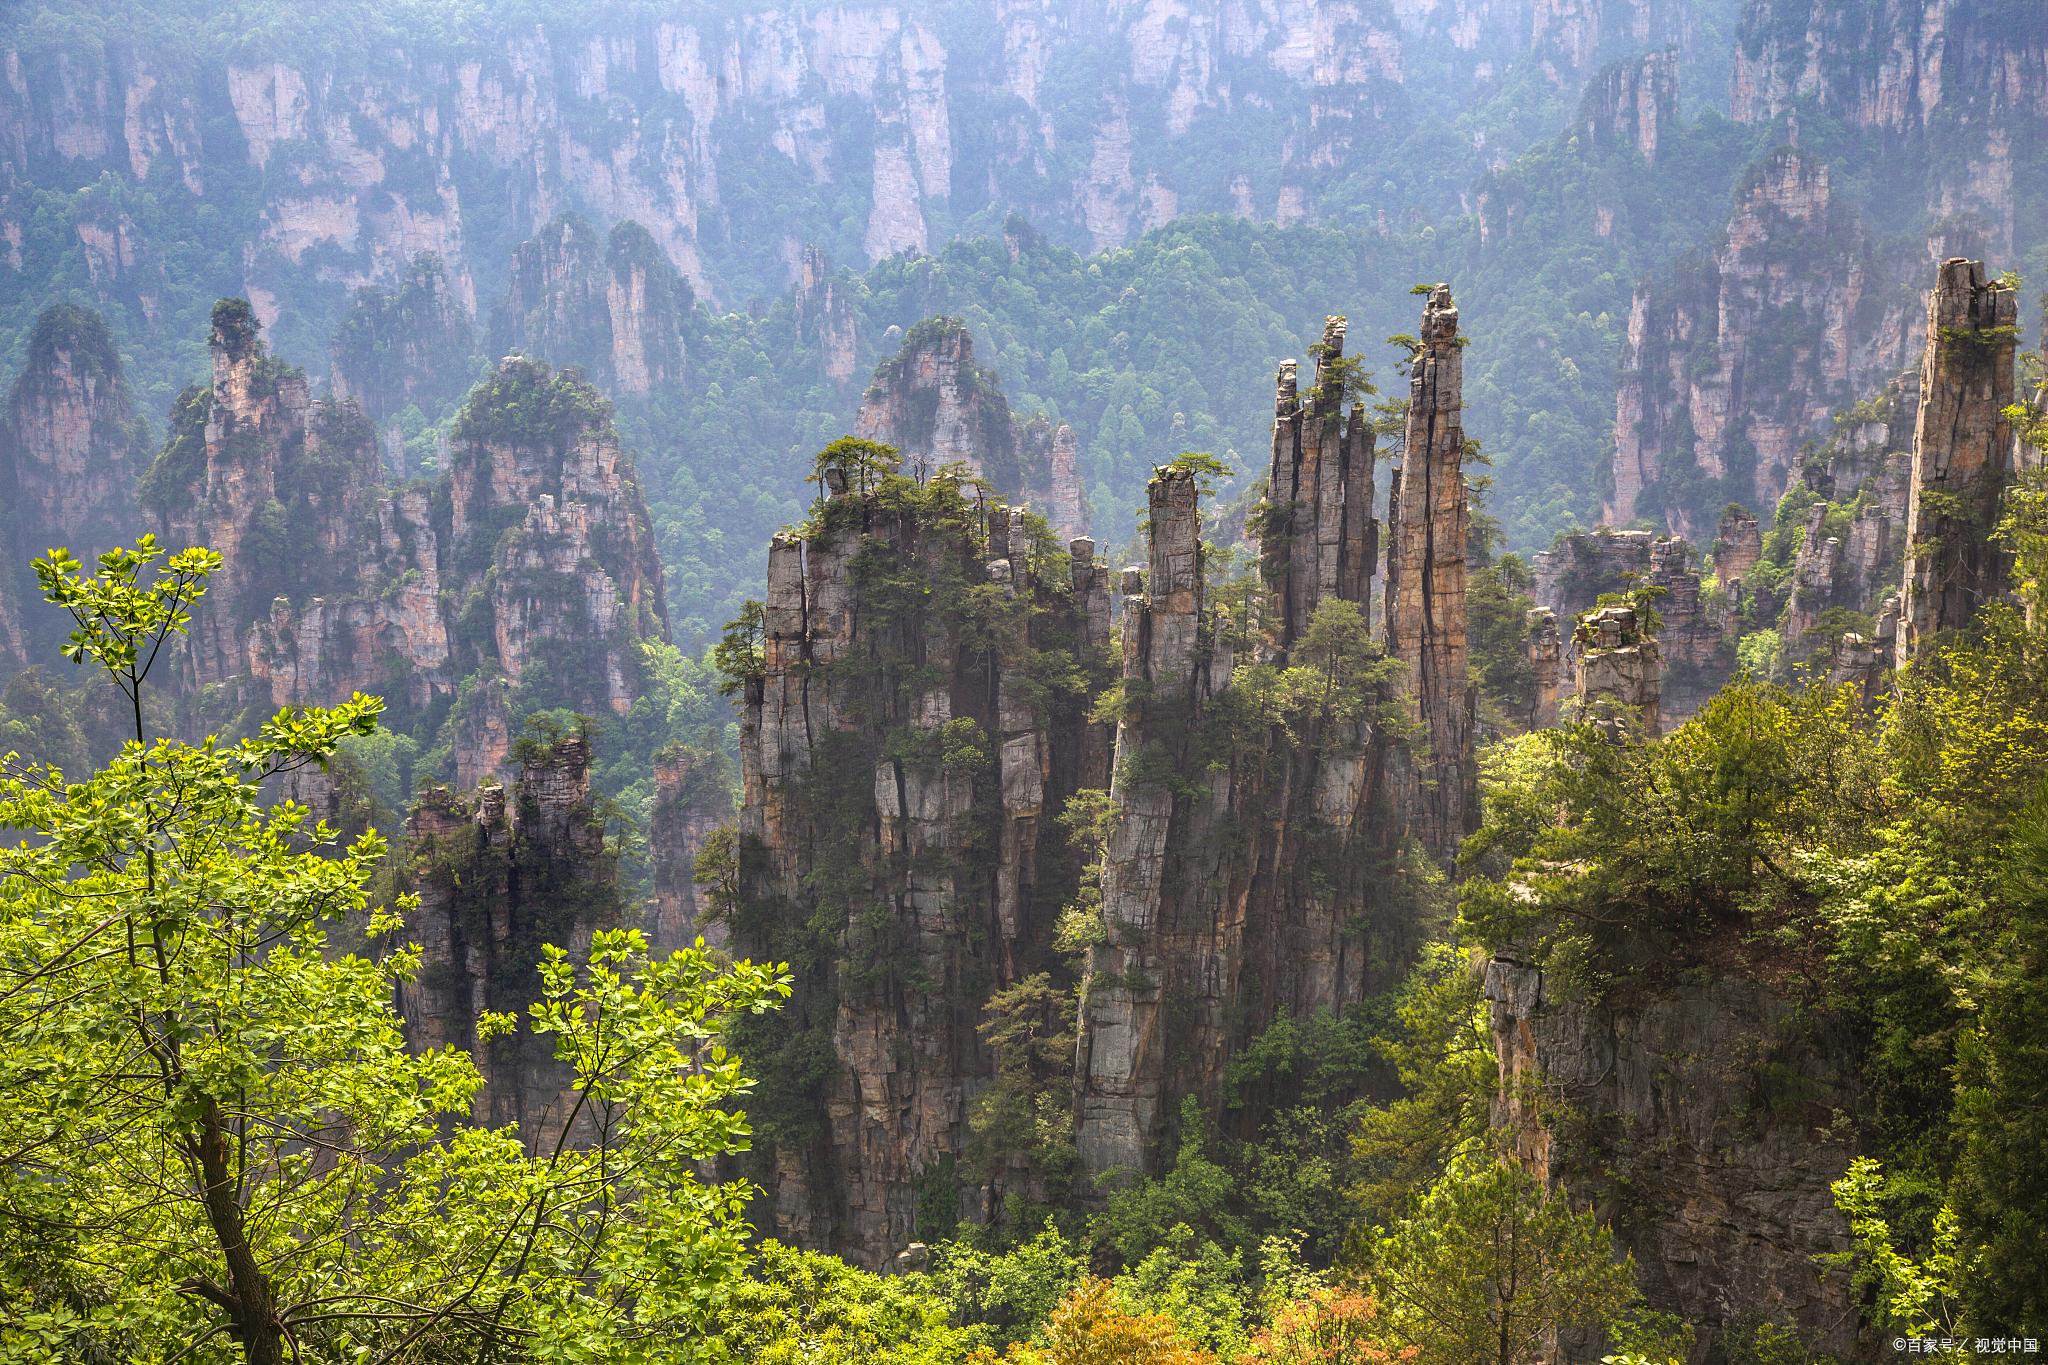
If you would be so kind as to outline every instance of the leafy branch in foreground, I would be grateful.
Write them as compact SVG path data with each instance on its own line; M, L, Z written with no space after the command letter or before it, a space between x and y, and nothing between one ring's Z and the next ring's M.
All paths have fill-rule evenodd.
M570 1081L570 1111L557 1133L528 1135L469 1122L480 1073L455 1049L409 1050L391 1002L421 963L416 944L389 945L376 960L332 949L329 928L353 920L389 944L413 901L371 912L365 886L387 843L374 829L348 843L291 801L266 805L264 783L291 768L326 764L343 738L374 733L382 702L359 695L334 708L283 709L250 740L185 743L142 733L143 691L163 653L186 628L220 557L202 549L168 557L149 538L101 557L96 577L62 551L36 565L47 596L74 618L67 654L99 667L131 703L137 732L107 767L78 780L10 754L0 766L0 825L23 837L0 853L0 1224L0 1362L60 1359L380 1365L458 1359L688 1360L743 1263L748 1187L703 1182L701 1163L746 1145L746 1118L729 1104L750 1085L720 1038L735 1015L769 1009L789 988L779 967L718 964L701 946L652 962L637 931L599 933L583 969L549 948L527 1028L550 1036ZM521 1026L501 1015L481 1021L484 1038Z

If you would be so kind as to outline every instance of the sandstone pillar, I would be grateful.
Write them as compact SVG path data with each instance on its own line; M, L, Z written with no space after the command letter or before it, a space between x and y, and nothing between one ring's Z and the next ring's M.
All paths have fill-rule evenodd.
M1476 771L1472 747L1473 701L1467 674L1466 544L1469 526L1468 492L1462 473L1465 439L1462 427L1462 342L1458 335L1458 313L1447 286L1438 285L1429 296L1423 316L1420 348L1412 365L1408 419L1402 466L1390 516L1393 536L1387 582L1386 627L1390 653L1405 665L1410 702L1423 730L1423 751L1418 760L1417 830L1426 845L1441 856L1451 855L1476 816Z
M1942 262L1929 300L1927 333L1913 451L1902 610L1896 653L1901 664L1924 652L1941 632L1966 626L1978 608L2005 590L2008 556L1990 538L2011 468L2013 432L2003 410L2014 401L2014 360L2017 338L2015 290L1986 278L1982 263L1958 258Z

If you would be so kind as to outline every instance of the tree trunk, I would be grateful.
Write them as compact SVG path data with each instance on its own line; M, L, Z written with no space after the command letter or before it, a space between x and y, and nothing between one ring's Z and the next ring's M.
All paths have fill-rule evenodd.
M207 1215L227 1264L229 1281L226 1305L235 1320L234 1334L241 1340L248 1365L283 1365L285 1354L282 1326L277 1317L271 1286L245 1239L243 1213L230 1167L227 1129L217 1103L210 1097L203 1101L197 1153L205 1185L202 1196Z

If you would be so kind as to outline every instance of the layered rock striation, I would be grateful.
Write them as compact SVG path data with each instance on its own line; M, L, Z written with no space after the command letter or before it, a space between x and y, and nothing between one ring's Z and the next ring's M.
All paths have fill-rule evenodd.
M2014 402L2014 360L2018 337L2016 292L2007 284L1987 279L1982 263L1958 258L1942 262L1927 304L1927 333L1913 445L1902 608L1897 643L1900 664L1928 649L1944 631L1966 627L1979 608L2005 590L2009 566L2007 553L1992 534L2011 473L2014 435L2005 411Z
M1446 858L1478 822L1477 777L1473 759L1474 695L1468 676L1466 593L1469 492L1461 469L1467 448L1462 421L1462 338L1458 332L1458 313L1447 286L1438 285L1426 300L1418 349L1410 364L1410 393L1402 460L1390 486L1385 630L1388 652L1407 669L1407 693L1422 731L1418 757L1420 838Z

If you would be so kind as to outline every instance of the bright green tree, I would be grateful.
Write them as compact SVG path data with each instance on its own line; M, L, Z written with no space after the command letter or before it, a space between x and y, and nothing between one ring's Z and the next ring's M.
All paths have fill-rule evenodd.
M1372 1250L1373 1284L1393 1336L1416 1347L1416 1365L1525 1365L1549 1357L1547 1343L1562 1329L1604 1330L1626 1318L1639 1301L1630 1263L1613 1255L1607 1232L1592 1214L1575 1212L1563 1196L1546 1190L1529 1173L1510 1163L1483 1158L1455 1162L1406 1219L1378 1238Z
M481 1077L467 1055L447 1048L412 1053L390 1001L420 967L418 946L394 943L400 916L368 907L365 885L386 844L373 829L346 844L294 802L266 800L272 778L329 760L343 738L374 733L381 702L360 695L335 708L284 709L246 741L186 743L144 734L145 691L221 560L204 549L169 556L147 538L101 557L97 576L61 551L36 566L47 596L74 617L67 654L103 672L128 702L136 733L104 770L75 776L9 755L0 774L0 824L22 837L0 853L0 1228L0 1361L373 1362L687 1360L744 1259L746 1187L704 1183L699 1165L745 1144L746 1119L730 1105L749 1085L718 1039L731 1016L766 1009L786 988L776 970L743 963L723 970L700 948L651 963L637 931L599 933L583 969L547 948L527 1028L553 1038L571 1097L560 1132L525 1134L468 1122ZM349 921L389 945L377 960L334 950L328 931ZM487 1038L522 1026L503 1015L481 1021Z

